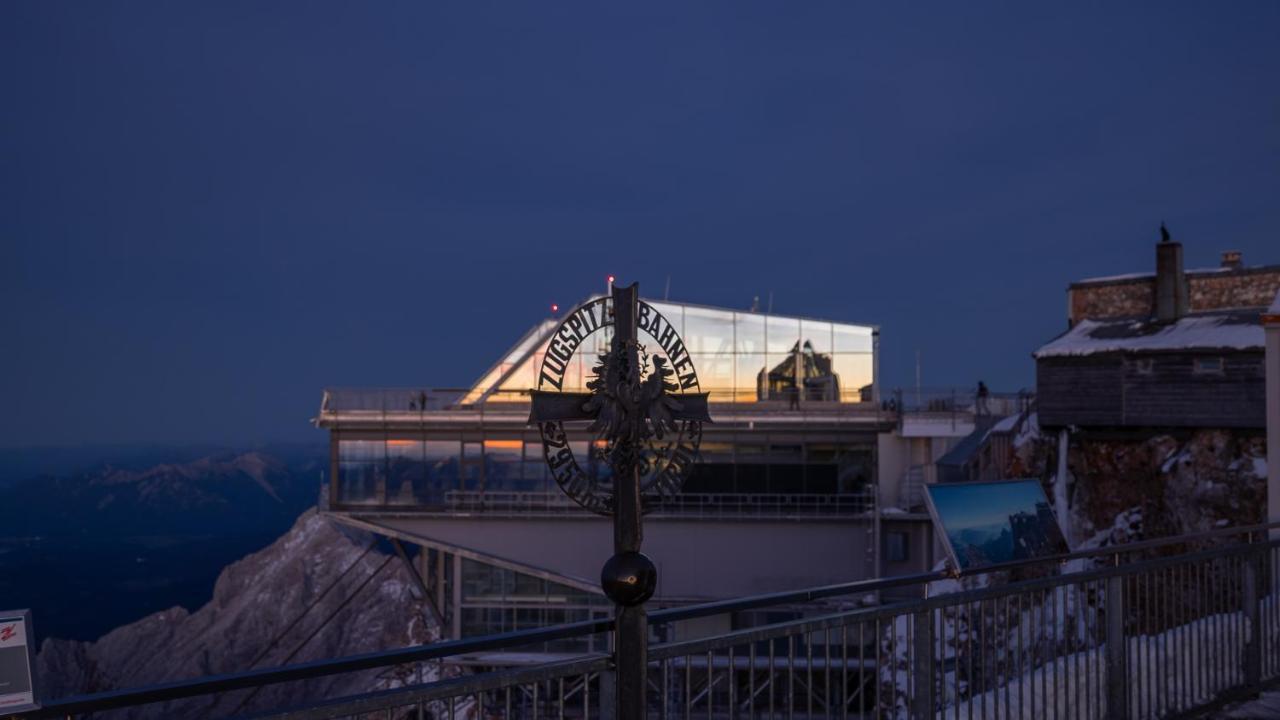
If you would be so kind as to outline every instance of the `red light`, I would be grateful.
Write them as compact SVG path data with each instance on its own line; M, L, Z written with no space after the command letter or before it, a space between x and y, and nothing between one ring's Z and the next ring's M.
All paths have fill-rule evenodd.
M559 308L558 304L553 303L551 306L551 312L554 313L558 312Z
M608 282L611 284L615 282L615 276L609 274L608 278Z

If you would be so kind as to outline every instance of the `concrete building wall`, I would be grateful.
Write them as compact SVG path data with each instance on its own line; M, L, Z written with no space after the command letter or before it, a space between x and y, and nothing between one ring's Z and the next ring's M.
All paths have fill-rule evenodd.
M773 520L649 519L645 526L644 552L657 564L659 573L658 599L683 600L728 598L864 579L872 575L870 546L872 538L870 518L831 520L798 518ZM612 553L611 521L607 518L576 514L557 518L383 517L364 521L366 527L431 546L455 548L477 560L498 559L512 566L571 579L586 587L597 588L600 568ZM900 518L893 521L897 527L927 526L927 518ZM929 558L917 553L921 569ZM914 566L909 562L892 569L901 570Z
M950 422L926 423L931 434L923 434L923 425L918 423L912 428L904 428L905 432L882 433L878 437L878 476L881 494L880 502L883 507L900 506L905 490L903 484L907 473L914 467L920 467L925 483L936 482L936 468L934 464L964 437L973 431L974 425L970 420L952 426Z
M881 433L877 440L877 476L880 492L879 502L882 507L894 506L901 495L901 487L907 466L908 455L907 440L893 433Z

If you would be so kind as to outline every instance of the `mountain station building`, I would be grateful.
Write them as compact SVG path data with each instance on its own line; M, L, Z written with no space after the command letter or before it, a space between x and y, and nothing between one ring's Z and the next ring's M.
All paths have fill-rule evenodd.
M933 462L975 429L972 397L921 393L881 397L877 327L661 301L645 301L673 324L689 351L714 422L704 426L699 459L679 496L650 511L645 520L645 552L659 567L654 608L922 571L932 568L938 558L920 486L932 480ZM529 425L530 398L560 319L550 318L535 325L468 389L327 389L315 423L330 432L331 466L321 508L336 521L389 538L419 573L421 590L433 599L448 637L467 637L607 616L613 608L599 588L599 571L612 552L611 519L584 510L563 495L547 471L538 429ZM564 372L563 390L583 392L596 356L609 348L610 326L588 335ZM572 448L587 474L609 472L599 456L603 446L583 427L567 426ZM746 625L762 618L739 618Z

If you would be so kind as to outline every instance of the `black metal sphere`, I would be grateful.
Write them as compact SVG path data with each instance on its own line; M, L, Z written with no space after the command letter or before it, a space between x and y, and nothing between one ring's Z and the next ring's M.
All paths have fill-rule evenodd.
M648 557L638 552L625 552L616 554L609 559L602 568L601 583L604 594L617 604L628 607L642 604L652 596L656 587L657 574L655 565Z

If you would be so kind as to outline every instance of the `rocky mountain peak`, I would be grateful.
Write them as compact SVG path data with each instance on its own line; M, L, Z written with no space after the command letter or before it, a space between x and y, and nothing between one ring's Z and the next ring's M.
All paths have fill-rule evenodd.
M312 509L301 515L290 530L271 545L228 566L217 579L212 599L193 613L174 607L113 630L92 643L47 639L41 646L37 665L46 698L129 687L200 676L398 648L431 641L437 635L425 602L418 598L410 573L397 558L379 551L370 538L345 531ZM291 705L301 700L358 692L397 683L393 673L370 671L263 688L243 710ZM120 718L233 714L247 692L120 712Z

